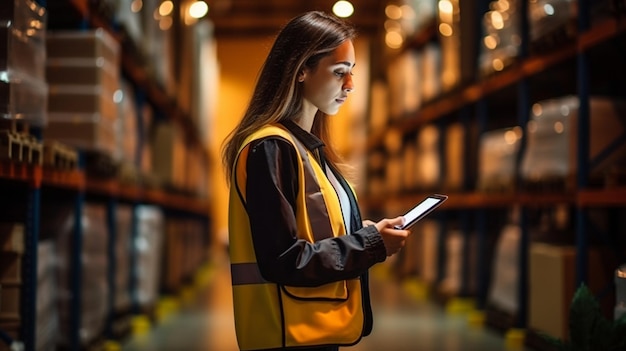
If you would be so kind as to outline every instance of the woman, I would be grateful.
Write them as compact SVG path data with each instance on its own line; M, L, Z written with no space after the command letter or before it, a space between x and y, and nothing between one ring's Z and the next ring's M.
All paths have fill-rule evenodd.
M368 268L400 250L409 232L392 228L402 223L402 218L384 219L376 223L369 221L362 222L353 190L339 171L339 158L328 144L327 116L335 114L353 89L352 72L355 62L352 39L356 36L353 28L336 18L321 12L308 12L291 20L280 32L264 64L251 100L242 120L231 134L224 148L223 161L230 178L229 235L236 332L241 350L283 349L296 348L300 350L337 350L339 345L353 345L372 330L372 319L368 287Z

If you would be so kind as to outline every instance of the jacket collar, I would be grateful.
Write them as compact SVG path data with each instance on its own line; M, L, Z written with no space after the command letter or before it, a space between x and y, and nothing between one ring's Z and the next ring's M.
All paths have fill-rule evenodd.
M305 147L311 151L314 151L319 148L325 145L323 141L316 136L306 131L293 121L291 120L286 120L280 122L284 127L288 129L290 133L294 135Z

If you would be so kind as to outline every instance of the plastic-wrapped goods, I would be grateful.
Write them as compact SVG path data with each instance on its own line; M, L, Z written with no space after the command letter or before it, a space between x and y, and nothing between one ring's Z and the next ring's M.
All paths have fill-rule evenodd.
M385 128L388 122L389 106L388 102L389 100L389 89L386 83L378 80L372 82L370 90L370 116L369 127L370 133L375 133Z
M418 132L417 139L417 152L416 150L417 160L415 166L416 182L419 189L431 189L437 186L439 179L440 181L441 163L441 156L439 152L439 143L440 137L439 129L434 125L426 125Z
M522 131L521 127L514 127L499 129L483 133L480 139L479 154L479 165L477 189L483 191L510 191L514 190L515 183L516 161L520 146Z
M445 258L445 271L444 276L438 288L441 293L450 296L457 295L462 292L463 274L465 268L469 274L468 279L469 284L467 293L475 292L476 273L475 255L476 253L476 236L470 234L469 251L465 251L465 237L461 231L457 230L450 230L446 235L445 245L446 249ZM470 267L463 267L464 255L469 255Z
M484 35L480 49L479 60L479 66L481 74L485 76L497 71L501 71L515 60L519 53L521 42L521 28L520 7L522 2L518 0L497 0L490 3L490 10L484 15L482 26Z
M420 89L421 85L421 77L419 73L419 60L421 55L414 51L410 51L403 55L403 71L404 79L403 90L401 95L402 99L403 114L414 112L421 106L421 93Z
M496 245L495 255L492 266L492 275L488 298L488 304L499 311L504 312L512 316L518 312L519 259L519 251L521 235L521 231L519 225L509 224L502 229Z
M59 314L57 300L57 295L58 289L55 268L57 257L55 253L56 248L53 240L42 240L38 243L37 266L37 305L36 312L37 316L36 329L36 344L35 349L39 351L50 350L55 350L58 342L59 328Z
M616 303L614 315L615 319L616 320L620 318L626 314L626 263L617 269L615 273L616 299Z
M79 333L81 345L87 345L103 332L108 312L108 296L109 292L107 279L108 257L106 248L108 244L108 236L106 216L106 208L102 205L87 203L83 208L82 217L80 221L82 228L82 248L80 257L82 270L81 279L81 304L80 308L81 324ZM59 284L58 295L61 337L66 339L70 334L70 308L72 299L70 282L71 278L71 246L73 233L74 213L67 211L63 213L65 218L58 220L59 227L55 230L51 228L47 229L56 233L55 238L59 257L57 265ZM62 339L60 344L66 344L70 340Z
M155 304L158 297L161 272L161 268L162 258L161 254L164 237L164 217L162 211L156 206L142 205L135 208L138 224L138 231L137 236L133 244L133 248L137 258L137 282L136 289L137 302L141 307L151 306Z
M450 191L461 190L464 182L464 178L465 150L466 146L465 142L466 132L463 125L459 122L450 124L446 128L445 135L445 153L446 171L444 183L446 189Z
M576 28L577 2L572 0L537 0L528 2L528 16L531 46L537 49L552 47L569 38L575 35Z
M428 26L436 20L438 0L407 0L406 2L413 10L406 16L408 21L410 21L412 32L417 32Z
M449 91L459 83L461 79L461 42L460 13L461 9L459 0L443 0L439 2L438 20L438 27L440 35L439 38L441 45L441 82L442 90Z
M431 285L436 282L438 275L438 241L440 228L440 224L435 220L429 219L425 219L418 222L413 230L417 235L412 235L419 238L418 253L414 254L418 259L419 278L424 282Z
M402 164L403 168L402 175L402 183L401 188L404 190L410 190L416 188L416 178L414 172L416 168L415 164L417 160L416 147L413 143L406 143L402 152Z
M442 50L439 44L430 43L426 45L422 51L419 62L420 66L421 86L420 90L422 95L422 101L426 102L433 99L439 95L442 89L441 74L442 66L441 62L442 58Z
M395 194L399 193L401 189L404 169L403 166L403 158L399 155L389 155L387 159L385 173L386 193L390 193Z
M45 81L44 70L46 57L45 42L47 17L46 10L33 0L3 0L0 5L0 71L3 81L6 80L6 76L10 77L17 72L19 76L27 75L39 81Z
M46 124L47 88L44 73L46 53L45 43L46 29L46 11L33 0L5 0L0 5L0 118L22 120L34 126L40 127Z
M387 78L389 86L388 105L390 118L397 119L403 115L404 111L404 99L406 76L407 75L405 71L408 60L404 59L409 55L408 53L396 58L394 62L387 67Z
M131 274L131 243L132 221L132 207L129 205L118 204L116 210L116 233L114 250L115 260L115 273L114 312L126 312L131 306L131 298L129 285Z
M577 167L577 132L577 120L579 104L578 96L567 96L565 97L541 101L533 105L530 120L527 125L527 147L522 159L521 172L522 178L528 186L546 184L552 186L563 186L568 189L574 186ZM601 161L592 165L590 179L596 180L613 168L618 166L626 154L626 145L617 143L626 131L626 104L622 101L601 97L590 97L590 105L589 155L591 161L600 155L604 156Z

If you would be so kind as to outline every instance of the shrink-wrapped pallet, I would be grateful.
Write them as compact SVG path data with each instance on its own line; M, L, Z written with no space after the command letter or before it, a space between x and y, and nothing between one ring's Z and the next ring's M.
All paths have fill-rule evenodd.
M521 166L521 176L527 186L532 187L538 186L545 187L546 185L557 188L573 188L578 167L578 119L579 101L577 96L566 96L558 98L541 101L533 105L530 120L527 125L527 144ZM626 104L622 101L604 97L591 97L589 101L590 116L589 145L590 174L587 174L593 182L601 181L603 177L608 177L613 173L622 171L626 154L626 144L620 141L626 131Z
M484 37L482 38L479 56L479 69L482 75L485 76L500 71L509 66L515 61L520 52L521 38L521 8L522 2L518 0L497 0L491 2L489 6L489 10L483 17L482 26Z
M512 127L494 130L483 133L480 139L479 146L479 164L477 189L483 191L513 191L515 185L516 163L521 143L522 131L520 127Z

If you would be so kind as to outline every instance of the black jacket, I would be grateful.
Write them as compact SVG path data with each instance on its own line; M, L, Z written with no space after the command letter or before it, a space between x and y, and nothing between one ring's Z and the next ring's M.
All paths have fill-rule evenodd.
M335 175L345 189L351 203L351 223L352 233L345 236L330 238L313 243L298 239L296 235L295 199L298 192L297 171L297 152L290 143L279 137L268 137L252 142L247 160L246 208L248 213L258 267L264 279L283 285L308 287L321 285L334 281L356 278L360 276L363 284L364 310L366 318L365 336L371 331L372 321L367 272L371 266L386 259L386 251L380 234L374 226L363 227L360 212L354 196L345 179L333 168ZM323 141L302 129L294 122L284 122L285 127L308 149L318 156L318 162L323 165Z

